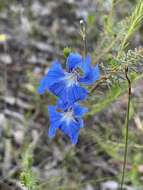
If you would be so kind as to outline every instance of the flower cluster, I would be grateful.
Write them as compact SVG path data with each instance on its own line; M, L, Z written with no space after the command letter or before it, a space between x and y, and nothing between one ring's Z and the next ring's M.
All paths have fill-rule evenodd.
M50 137L54 137L56 133L57 129L60 129L64 134L69 136L73 145L77 143L80 129L84 126L82 118L87 111L87 108L79 106L78 102L86 99L88 95L88 91L82 85L90 85L100 78L100 72L97 64L94 68L91 64L91 59L88 54L84 59L79 53L70 53L66 61L66 69L64 70L61 65L57 60L53 62L51 67L46 75L42 79L39 86L38 90L39 94L44 94L46 90L47 90L58 97L57 104L54 106L49 106L48 108L50 120L49 135Z

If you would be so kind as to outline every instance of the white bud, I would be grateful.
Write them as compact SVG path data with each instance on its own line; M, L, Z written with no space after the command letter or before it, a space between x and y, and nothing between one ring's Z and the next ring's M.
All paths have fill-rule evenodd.
M84 24L84 21L82 20L80 20L80 24Z

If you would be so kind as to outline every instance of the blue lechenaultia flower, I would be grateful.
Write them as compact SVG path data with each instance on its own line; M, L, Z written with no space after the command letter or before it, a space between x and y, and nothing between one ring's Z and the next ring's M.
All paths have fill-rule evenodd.
M77 102L85 99L88 95L88 91L80 85L90 85L100 78L100 72L98 66L93 67L91 64L91 59L88 54L84 59L79 53L70 53L67 58L66 65L66 70L63 69L59 61L54 61L46 76L43 77L40 83L38 90L39 94L43 94L47 89L59 98L56 106L50 106L48 107L50 119L50 123L49 134L50 137L54 137L56 133L57 129L61 130L64 134L69 136L73 145L77 143L80 130L83 126L83 120L82 118L87 111L87 108L81 107Z
M81 55L77 53L70 53L68 57L67 56L66 66L66 70L63 69L59 61L54 61L46 76L44 76L40 83L40 85L37 91L41 94L45 93L46 90L48 90L58 97L64 101L62 102L68 102L68 104L72 104L77 101L86 99L88 92L86 89L81 86L82 84L89 85L93 84L94 82L100 78L100 73L98 65L94 67L92 66L91 65L91 60L89 55L88 55L83 59Z
M84 126L82 116L87 112L87 108L81 107L81 106L77 104L73 104L73 105L69 107L66 110L65 108L61 106L59 111L59 109L58 106L48 106L49 115L50 119L49 136L49 137L53 138L55 136L57 129L61 130L65 135L69 136L70 139L72 144L76 144L77 143L80 130Z

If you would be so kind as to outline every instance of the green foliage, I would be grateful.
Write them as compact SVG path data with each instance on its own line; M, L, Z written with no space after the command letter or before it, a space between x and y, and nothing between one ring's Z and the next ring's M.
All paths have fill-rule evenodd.
M120 63L124 65L126 64L130 66L130 68L134 69L133 68L135 67L136 69L136 65L141 65L141 61L143 58L143 49L139 49L141 48L137 49L133 50L135 51L131 50L128 50L126 54L125 51L122 56L119 61L120 61Z
M141 0L139 0L139 1L131 16L126 20L126 24L128 27L123 40L121 44L121 51L127 46L127 42L128 40L135 32L140 26L143 20L143 1Z
M32 150L31 149L31 145L25 152L23 155L23 169L20 175L20 180L23 185L29 189L27 190L41 190L38 187L38 185L36 177L32 170L33 158Z

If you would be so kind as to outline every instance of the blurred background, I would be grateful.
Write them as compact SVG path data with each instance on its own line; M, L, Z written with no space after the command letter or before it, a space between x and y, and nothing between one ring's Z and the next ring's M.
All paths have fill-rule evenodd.
M65 60L63 53L64 47L69 47L81 53L83 52L83 43L80 34L80 20L84 18L87 22L87 51L93 55L93 64L97 63L103 63L102 71L105 75L104 68L116 54L120 41L117 40L111 48L109 47L118 34L122 34L122 24L116 27L116 23L131 15L136 5L140 1L136 0L45 0L0 0L0 190L30 189L39 190L117 190L119 187L123 162L124 144L125 129L124 128L125 116L127 105L127 93L121 91L119 82L116 87L111 85L111 81L106 81L106 83L98 87L89 100L85 104L92 110L85 118L85 128L81 132L77 146L72 146L68 138L64 136L59 132L56 137L52 140L48 138L48 133L49 121L47 107L50 104L54 104L55 100L49 93L41 96L37 93L37 87L42 76L47 73L52 60L58 58L63 64ZM142 77L138 77L133 84L132 91L132 98L130 118L129 145L127 169L125 184L125 189L130 190L143 190L143 81ZM132 49L143 46L143 26L141 26L132 37L128 49ZM140 74L143 72L142 67L138 67ZM104 96L108 90L107 97ZM113 21L111 26L109 21ZM28 183L29 188L25 188Z

